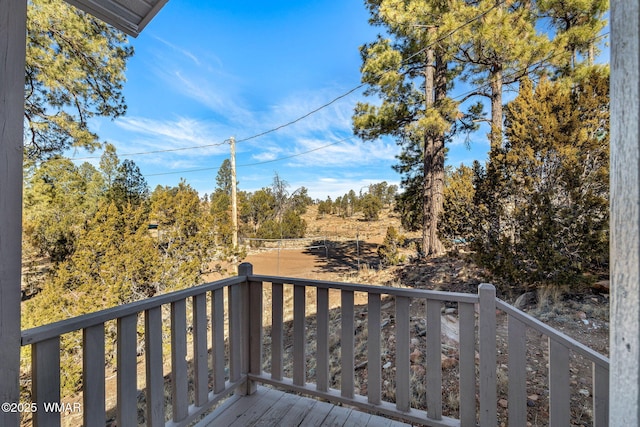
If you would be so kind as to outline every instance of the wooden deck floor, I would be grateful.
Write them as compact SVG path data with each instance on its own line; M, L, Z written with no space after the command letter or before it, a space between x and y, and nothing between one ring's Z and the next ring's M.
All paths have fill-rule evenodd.
M243 427L256 426L269 427L292 427L296 426L309 427L318 426L403 427L407 427L411 425L358 411L359 410L337 406L310 398L303 397L277 390L264 387L258 387L258 391L253 395L241 397L232 397L201 421L198 427Z

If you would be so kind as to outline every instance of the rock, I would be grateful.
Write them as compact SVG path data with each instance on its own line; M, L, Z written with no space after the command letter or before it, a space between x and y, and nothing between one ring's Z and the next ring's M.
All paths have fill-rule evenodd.
M420 350L416 349L410 354L410 360L412 364L415 364L420 363L423 354Z
M513 305L516 309L522 310L537 303L537 294L534 290L523 294L519 296L516 300Z
M527 396L528 399L535 402L536 401L540 398L539 397L537 394L534 394Z
M421 376L425 375L426 371L424 367L420 365L412 365L410 369L411 369L415 376Z
M608 280L600 280L602 281L595 282L592 286L593 289L599 292L608 293L609 293L610 287L610 281Z
M386 362L382 367L383 369L387 369L391 367L392 363L390 362Z
M589 390L585 389L581 389L577 392L582 395L587 397L591 395L590 394Z
M505 399L499 399L498 404L503 408L507 408L508 406L508 401Z
M448 357L442 361L442 368L445 369L451 369L458 365L458 361L456 358L450 357Z
M456 308L446 308L444 311L444 313L448 315L453 314L454 314L458 311L457 310Z
M582 311L578 311L576 314L579 319L583 320L587 318L587 317L586 313Z

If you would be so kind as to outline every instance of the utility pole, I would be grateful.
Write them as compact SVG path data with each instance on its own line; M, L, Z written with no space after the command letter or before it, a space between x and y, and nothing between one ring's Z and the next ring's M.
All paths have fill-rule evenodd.
M236 173L235 150L235 137L231 136L230 140L231 154L230 158L231 166L231 175L232 183L231 187L232 195L231 193L232 203L232 226L233 230L232 235L232 242L234 250L238 247L238 226L237 203L237 184Z

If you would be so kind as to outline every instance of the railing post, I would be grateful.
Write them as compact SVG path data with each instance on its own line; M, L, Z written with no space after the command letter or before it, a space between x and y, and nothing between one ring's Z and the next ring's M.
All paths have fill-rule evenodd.
M479 299L479 366L480 426L493 426L497 425L497 413L496 409L497 401L496 370L497 363L496 348L496 298L495 286L484 283L479 285L478 291Z
M262 373L262 344L263 340L262 317L263 310L262 291L262 282L247 280L243 286L242 301L245 308L243 316L243 341L242 348L246 351L243 355L243 374L248 373L259 375ZM253 266L249 263L241 263L238 268L238 275L247 277L253 274ZM246 394L254 394L258 386L255 381L247 380Z
M16 404L20 402L19 378L20 374L21 268L21 244L23 164L24 85L25 79L26 15L27 1L0 1L0 76L0 158L0 210L3 216L0 224L0 399L2 403ZM20 423L18 412L0 411L0 426L17 427Z
M37 402L37 410L33 411L33 423L34 427L55 427L61 425L60 413L53 411L46 411L44 405L48 404L60 402L60 336L32 345L32 354L33 402Z

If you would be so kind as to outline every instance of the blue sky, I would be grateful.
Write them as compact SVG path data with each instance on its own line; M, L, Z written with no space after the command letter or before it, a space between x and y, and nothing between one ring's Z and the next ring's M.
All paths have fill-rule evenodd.
M360 45L374 40L380 29L368 25L368 14L361 0L284 1L274 2L251 1L233 2L172 0L166 5L138 38L129 40L137 52L128 62L125 94L128 105L127 115L116 120L96 120L94 126L101 139L115 145L121 160L129 158L137 164L152 189L159 185L176 185L183 178L202 194L213 192L218 167L229 154L229 144L220 144L232 136L240 140L292 121L323 105L360 84ZM352 136L351 117L355 103L364 98L360 89L295 124L264 136L236 144L239 190L254 191L270 184L275 172L290 184L290 191L305 185L313 198L337 197L352 189L357 192L368 184L383 181L397 185L401 177L392 169L398 149L393 140L363 142ZM468 151L462 144L450 148L449 157L453 164L485 155L487 147L483 141ZM193 147L207 147L141 155L125 154ZM100 156L100 152L89 154L79 151L70 154L74 157Z
M183 178L202 195L213 192L218 167L229 155L229 145L223 142L233 135L239 141L295 120L360 85L360 45L374 40L380 29L368 25L368 14L362 0L281 1L277 2L249 1L235 2L171 0L137 39L130 39L137 53L128 63L125 94L128 105L128 114L116 120L96 120L94 128L102 140L114 144L121 159L129 158L137 164L152 189L159 185L175 186ZM290 186L290 192L304 185L313 198L337 197L353 189L357 192L368 184L383 181L397 185L401 178L391 167L399 150L392 139L364 143L352 135L351 117L355 103L365 99L359 89L295 124L263 136L238 143L236 160L240 190L254 191L270 184L276 171ZM471 141L469 150L461 140L449 146L448 163L455 165L485 158L488 146L484 132L479 132ZM77 151L71 157L100 156ZM137 155L127 154L177 149L181 150Z

